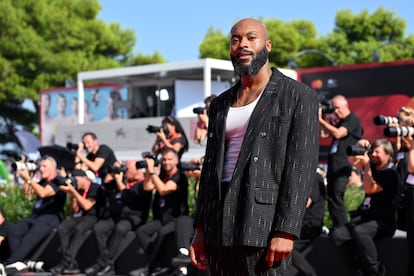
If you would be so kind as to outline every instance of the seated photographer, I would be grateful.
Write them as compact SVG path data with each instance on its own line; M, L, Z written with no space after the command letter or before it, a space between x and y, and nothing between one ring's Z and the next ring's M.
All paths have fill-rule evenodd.
M127 160L125 167L126 171L120 170L114 176L115 179L121 192L122 208L120 218L115 224L109 223L102 224L94 230L101 237L108 235L109 242L100 244L99 249L100 249L99 256L95 263L90 267L85 270L87 275L104 275L115 274L114 259L118 253L123 240L129 231L134 230L139 226L147 222L152 196L152 190L146 191L143 186L144 180L143 168L137 168L137 160ZM125 178L125 184L123 180ZM99 239L103 241L105 239Z
M41 179L38 183L33 180L26 166L15 172L26 182L23 187L24 193L32 193L37 196L31 215L21 220L15 224L11 224L8 230L8 238L11 254L4 264L12 266L16 262L23 262L42 240L50 234L53 230L62 220L64 216L64 206L66 199L66 193L59 189L59 185L62 181L61 177L57 175L57 165L55 159L49 156L45 156L40 160L39 169L41 175Z
M393 150L392 144L386 139L378 139L371 146L366 139L358 141L357 145L362 148L366 149L364 153L360 155L351 155L348 159L351 165L364 172L363 181L364 190L366 195L358 217L354 217L350 222L343 226L334 229L331 236L334 243L338 248L343 256L344 261L351 270L351 275L356 272L365 273L360 275L385 275L385 266L379 261L375 242L377 239L393 236L396 229L396 208L394 201L399 183L399 176L394 167L392 162Z
M407 235L408 260L412 260L414 259L414 140L412 135L409 135L401 137L402 143L406 145L408 149L406 161L407 169L407 174L403 181L402 192L404 196L402 202L400 202L401 208L398 214L403 216L397 221L403 221ZM407 276L414 275L414 264L412 261L408 261ZM410 122L410 126L412 126L412 122Z
M76 148L75 157L76 167L77 169L92 170L96 174L97 178L95 182L100 185L104 180L107 173L108 168L112 166L116 162L116 158L114 153L112 149L108 146L103 144L101 145L95 133L89 132L85 132L82 137L82 143L77 144ZM85 157L84 155L84 150L88 151Z
M122 208L123 206L121 196L122 198L122 191L125 187L125 183L123 181L123 177L125 170L120 161L116 161L107 169L107 173L102 185L104 192L104 201L105 203L100 217L93 227L94 234L95 234L99 255L106 254L108 241L113 229L118 221L120 220ZM93 265L85 269L85 275L97 275L104 267ZM103 274L115 274L114 271L108 271Z
M151 189L155 190L155 195L152 206L153 216L153 221L145 224L136 230L137 238L141 245L149 260L148 265L140 269L131 272L130 275L137 276L149 275L149 273L153 273L156 267L158 254L163 240L166 235L175 232L176 220L178 217L188 215L188 204L187 200L188 194L188 182L186 174L181 171L178 167L178 156L174 149L166 147L162 153L162 161L160 174L155 173L155 162L153 158L146 158L147 166L144 182L145 189ZM177 249L182 247L180 239L177 242ZM183 244L186 243L187 238L184 238ZM190 237L188 237L188 246Z
M103 205L103 192L102 188L99 184L93 183L86 172L82 170L76 169L71 174L71 178L66 178L59 188L71 197L69 208L72 215L59 224L57 228L60 240L63 256L59 264L49 270L54 274L75 274L80 272L76 259L77 253L84 241L85 233L93 227L97 220ZM94 174L89 170L91 178Z
M179 159L180 161L184 152L188 151L189 145L188 140L179 120L172 116L166 116L162 121L162 127L158 128L156 134L156 139L152 148L152 152L157 156L162 153L163 149L167 147L175 150L178 154ZM150 131L151 127L150 125L146 130Z
M198 120L194 135L194 142L197 144L205 144L206 142L206 138L208 127L208 110L210 106L211 102L216 96L217 95L210 95L204 99L204 104L205 104L204 108L201 107L192 109L194 110L192 111L197 114L197 116Z

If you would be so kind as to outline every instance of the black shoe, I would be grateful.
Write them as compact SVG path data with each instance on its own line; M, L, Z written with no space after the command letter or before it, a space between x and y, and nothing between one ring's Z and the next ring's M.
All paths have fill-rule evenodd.
M66 267L64 264L59 264L49 269L50 272L55 275L58 275L62 274L63 270L67 268Z
M132 276L149 276L149 271L148 267L144 267L137 269L130 272L129 275Z
M93 276L95 275L102 270L102 267L100 265L96 264L93 265L85 269L85 271L84 271L87 276Z
M159 276L168 275L169 273L169 268L167 267L158 267L154 269L154 271L149 275L152 276Z
M116 275L114 274L116 274L114 269L113 266L107 265L106 267L99 271L96 275L97 276Z
M71 274L78 274L80 273L80 269L76 266L70 266L66 268L62 271L62 274L66 275Z
M171 264L172 262L172 266L177 267L181 265L187 265L191 263L190 257L181 253L180 254L173 258L172 259Z

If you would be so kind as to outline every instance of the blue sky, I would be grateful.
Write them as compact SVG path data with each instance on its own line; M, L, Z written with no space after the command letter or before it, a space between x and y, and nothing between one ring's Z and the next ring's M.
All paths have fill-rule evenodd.
M406 34L414 34L414 18L412 14L414 10L414 2L410 0L383 0L379 1L369 0L349 0L345 1L333 0L299 0L281 1L275 0L251 1L217 0L201 1L179 0L173 1L107 0L100 0L102 10L98 17L108 22L118 22L123 29L127 28L134 29L137 38L135 53L152 54L157 50L170 62L194 60L198 59L198 48L210 26L222 30L226 35L237 20L246 17L252 17L275 18L287 22L297 19L307 19L314 24L321 36L333 30L336 12L340 10L349 9L355 14L365 9L372 13L381 6L396 13L400 17L406 20L407 25Z

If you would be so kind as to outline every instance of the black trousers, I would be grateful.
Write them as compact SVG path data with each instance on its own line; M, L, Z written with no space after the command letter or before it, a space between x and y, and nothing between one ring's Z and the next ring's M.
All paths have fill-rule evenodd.
M97 216L85 216L76 218L72 217L66 219L58 225L57 229L59 234L60 241L62 248L63 257L62 260L62 264L67 265L73 264L77 265L76 260L76 255L81 247L85 240L85 233L89 230L93 229L93 227L97 220Z
M19 261L24 261L34 249L36 246L42 242L44 238L48 236L59 223L60 219L58 215L54 214L45 214L38 216L33 216L33 215L23 219L15 224L11 224L8 230L8 236L7 236L10 248L10 252L11 254L4 264L10 264Z
M312 244L313 240L311 239L299 239L301 240L296 240L294 243L294 248L292 252L292 267L294 267L303 274L299 275L313 276L317 275L314 269L310 263L308 261L304 253L305 250L311 250L312 248Z
M340 175L342 176L328 178L327 190L328 202L328 208L334 227L342 226L348 222L347 212L345 208L344 199L345 191L347 186L348 180L348 176L344 175Z
M331 236L335 245L339 248L341 254L346 265L350 270L351 275L360 267L365 274L373 274L378 273L381 265L378 256L375 240L392 236L394 233L396 228L395 223L389 223L379 220L372 220L363 222L356 225L349 223L343 226L334 229Z
M291 264L291 256L280 262L275 263L273 267L268 268L265 259L267 248L243 246L230 246L226 247L205 245L207 250L210 274L212 276L248 276L252 275L269 276L274 276L287 275Z
M189 248L191 243L192 238L194 233L193 222L193 218L189 216L181 216L176 219L175 233L177 244L177 249L184 248Z
M111 218L103 220L100 220L95 224L94 229L98 245L99 252L99 256L96 262L98 264L102 267L109 265L113 266L114 264L116 255L117 255L123 240L126 236L129 231L133 230L136 226L141 224L141 220L138 215L133 217L129 217L123 218L116 222Z
M175 232L175 228L176 224L175 220L169 222L164 224L159 220L155 220L139 227L136 232L137 238L145 252L148 258L149 263L148 267L151 272L155 268L158 255L159 254L161 245L165 237L170 234Z

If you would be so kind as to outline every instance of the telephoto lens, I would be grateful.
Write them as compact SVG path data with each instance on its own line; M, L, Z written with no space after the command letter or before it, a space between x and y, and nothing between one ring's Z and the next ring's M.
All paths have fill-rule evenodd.
M350 145L352 146L348 146L346 150L348 156L364 155L368 150L367 148L358 146L356 145Z

